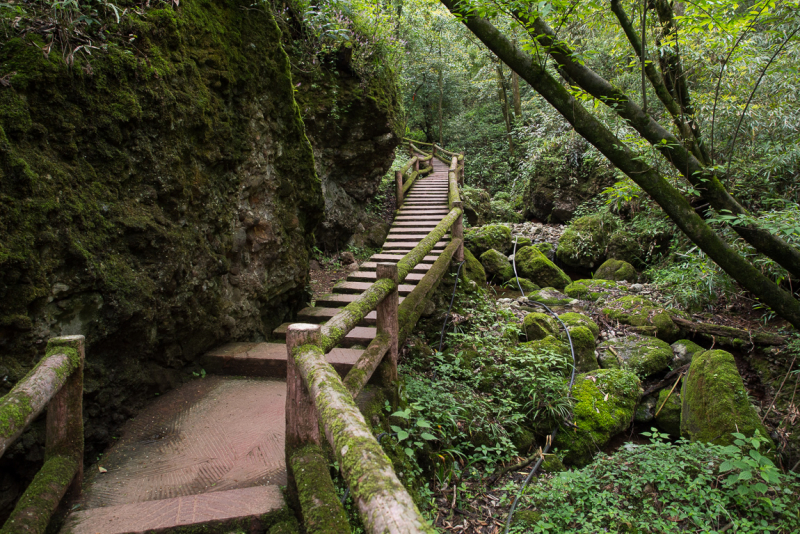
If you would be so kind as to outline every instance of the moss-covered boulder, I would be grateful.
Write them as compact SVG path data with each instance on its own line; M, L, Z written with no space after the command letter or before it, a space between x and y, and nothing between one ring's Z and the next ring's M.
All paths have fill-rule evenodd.
M626 296L608 302L602 311L612 319L617 320L621 323L637 327L641 333L655 336L669 343L677 340L680 334L680 330L671 319L670 312L645 298L637 296Z
M533 245L538 250L549 259L552 260L555 258L555 246L551 243L545 242L537 243Z
M558 289L564 289L571 281L567 275L535 247L531 246L527 246L517 250L515 257L517 269L517 273L521 276L529 279L542 287L552 287Z
M618 259L626 262L634 266L643 267L645 264L644 260L647 253L638 242L635 235L623 228L619 228L615 232L611 234L607 247L607 253L608 257Z
M671 347L673 352L673 358L672 367L675 368L685 365L691 362L694 355L705 351L705 349L692 341L686 339L682 339L672 343Z
M622 260L612 259L608 259L600 266L594 274L595 279L635 282L639 276L634 267L629 263Z
M596 350L596 342L595 337L591 330L585 326L568 326L570 336L575 352L576 366L577 372L582 373L598 369L599 365L595 354ZM558 335L559 339L567 343L570 341L561 328Z
M502 282L514 277L513 267L511 263L505 255L494 249L489 249L480 256L481 263L487 275L492 279L496 281Z
M543 472L552 474L560 472L566 471L566 468L561 460L557 455L553 454L546 454L540 468Z
M576 400L573 422L579 430L559 432L554 443L559 449L566 452L564 463L582 466L590 462L593 455L616 434L626 429L633 419L635 409L641 395L640 382L635 374L625 370L615 369L601 369L576 376L572 397Z
M619 224L617 219L606 214L593 214L575 219L564 232L559 240L556 254L559 260L569 267L591 269L601 264L605 256L609 237Z
M472 187L466 184L461 190L464 201L464 214L470 226L480 226L488 222L491 214L491 203L489 194L486 190Z
M572 312L560 314L559 319L568 327L572 327L583 326L588 328L592 333L595 339L599 336L600 330L597 324L590 318L584 314Z
M509 227L502 225L496 224L494 225L487 225L479 227L466 229L464 233L465 245L474 255L479 257L485 252L490 249L494 249L503 254L508 254L512 246L511 231Z
M667 370L672 357L672 350L667 343L659 339L645 336L632 335L627 337L617 338L603 342L597 348L600 366L604 368L620 368L628 370L643 378Z
M514 277L507 281L503 286L516 291L522 290L526 296L535 291L539 290L541 288L532 282L525 278L520 278Z
M529 300L536 301L551 307L558 306L566 306L574 303L577 301L569 297L551 287L545 287L528 295Z
M608 280L594 279L581 279L573 282L564 288L564 292L572 298L594 302L605 299L614 294L611 292L623 289L617 282Z
M529 237L521 236L514 236L512 239L512 250L513 248L513 243L516 242L517 251L518 250L523 247L532 245L532 241Z
M550 335L557 335L560 327L556 320L550 314L538 312L534 312L526 315L523 320L521 337L529 341L533 341L545 338Z
M524 221L523 215L515 210L512 202L505 200L491 199L489 210L488 222L500 222L519 223Z
M485 271L481 263L468 249L464 248L464 255L465 261L464 268L462 268L462 273L465 281L470 282L475 284L476 288L483 288L486 286L487 280Z
M657 408L658 394L651 394L641 399L635 410L634 421L638 423L647 423L653 420Z
M535 444L535 436L533 430L524 426L520 426L515 428L511 435L511 441L519 453L526 456L530 451L531 447Z
M679 392L676 388L670 396L670 389L662 389L658 395L656 411L658 412L654 419L658 428L674 437L679 437L681 433L680 429L681 415L681 402Z
M750 402L741 377L737 369L734 358L730 353L720 350L711 350L695 356L692 360L688 373L684 378L681 394L682 405L680 430L682 436L692 440L724 445L732 444L734 439L731 433L738 432L751 437L757 429L764 437L770 438L768 433Z

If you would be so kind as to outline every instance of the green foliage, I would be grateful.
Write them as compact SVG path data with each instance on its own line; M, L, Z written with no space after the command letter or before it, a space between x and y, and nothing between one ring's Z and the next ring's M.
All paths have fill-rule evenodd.
M612 456L601 455L590 465L580 470L560 473L553 478L530 487L521 500L522 506L529 507L540 514L527 531L545 533L578 532L718 532L725 530L749 533L779 532L788 534L800 528L800 477L794 473L782 474L770 459L760 454L766 440L757 433L749 438L737 433L733 444L725 447L681 440L674 443L664 440L668 437L652 429L650 445L627 444Z

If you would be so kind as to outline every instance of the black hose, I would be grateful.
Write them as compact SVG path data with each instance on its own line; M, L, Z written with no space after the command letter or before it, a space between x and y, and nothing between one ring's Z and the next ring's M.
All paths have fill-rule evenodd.
M540 457L525 480L520 490L515 497L506 522L504 534L508 534L513 516L519 499L533 476L540 466L544 459L544 455L549 451L558 433L558 426L550 434ZM543 308L558 320L566 333L569 343L573 362L573 366L569 386L569 391L571 396L574 383L576 370L576 360L574 348L570 334L568 329L561 319L548 307L544 304L539 302L528 301ZM522 290L516 268L516 257L517 237L515 237L513 254L512 259L515 278L521 294L525 297L524 291Z
M439 347L438 348L438 352L441 352L443 343L443 337L454 301L460 274L460 270L466 261L462 261L459 265L456 275L456 278L453 291L447 313L446 312L444 323L441 331Z

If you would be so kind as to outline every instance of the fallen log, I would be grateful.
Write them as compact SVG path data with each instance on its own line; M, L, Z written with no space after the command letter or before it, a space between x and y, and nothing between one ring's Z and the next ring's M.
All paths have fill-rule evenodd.
M752 331L710 323L706 323L696 322L672 315L672 321L681 329L690 332L712 336L719 336L734 339L741 339L746 342L751 344L766 345L784 345L788 340L783 336L776 334L764 332Z

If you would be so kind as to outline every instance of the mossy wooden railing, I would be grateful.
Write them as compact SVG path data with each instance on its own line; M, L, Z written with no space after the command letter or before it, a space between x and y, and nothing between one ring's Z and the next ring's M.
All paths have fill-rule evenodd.
M450 211L428 235L396 264L379 262L376 267L376 282L324 325L292 324L287 331L286 455L290 494L300 506L305 528L309 532L350 532L345 512L335 495L322 450L321 431L325 435L350 491L366 530L372 533L404 533L435 532L423 517L393 470L392 466L354 400L379 366L383 364L382 379L387 386L396 383L398 349L421 316L426 297L437 285L453 260L463 261L463 213L456 176L457 158L453 158L449 173ZM324 355L338 344L372 310L377 310L377 335L342 381ZM429 253L449 229L451 241L416 287L399 303L398 286L414 268ZM417 164L423 158L415 157L405 167Z
M450 164L451 162L450 158L457 157L457 165L456 172L459 185L464 185L464 169L465 157L463 152L457 153L448 151L434 143L428 143L417 141L407 138L403 138L409 145L412 151L426 156L425 161L434 157L445 163ZM427 154L414 144L430 146L433 153Z
M83 394L84 336L66 336L49 340L44 358L6 395L0 399L0 458L46 407L46 438L44 464L19 500L15 508L0 531L3 534L44 533L53 514L68 490L72 490L73 496L77 496L82 482L84 444L82 398Z
M397 208L401 206L408 191L419 176L424 176L433 170L432 164L421 168L421 164L431 161L433 156L424 154L423 152L417 149L416 151L422 155L415 155L399 170L395 171L396 188ZM405 174L411 171L407 179ZM414 148L412 144L412 153L414 152Z

